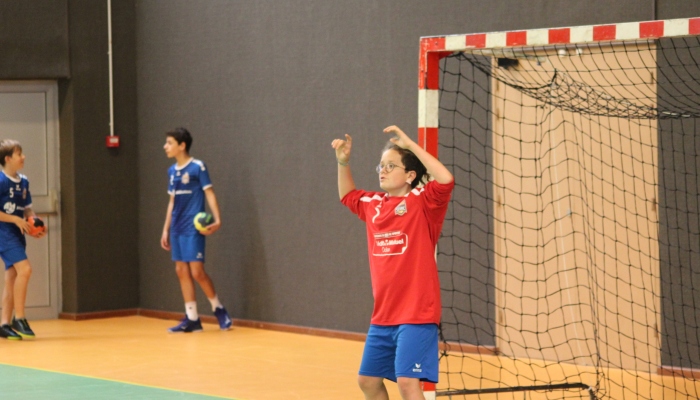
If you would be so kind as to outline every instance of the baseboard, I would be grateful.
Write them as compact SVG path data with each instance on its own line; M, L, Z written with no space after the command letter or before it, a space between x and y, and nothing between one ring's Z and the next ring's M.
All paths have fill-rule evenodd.
M77 313L68 313L64 312L59 314L58 318L61 319L77 321L83 320L96 319L131 316L139 315L139 309L123 309L121 310L101 311L97 312Z
M284 324L250 320L234 319L232 325L237 326L276 331L309 335L358 341L365 341L366 334L297 326ZM130 316L143 316L153 318L171 320L179 320L183 318L184 312L174 312L136 308L134 309L129 309L106 311L82 313L59 313L59 319L63 319L76 321L94 319L99 319ZM218 323L215 316L201 315L200 318L204 323Z
M500 353L498 348L494 346L475 345L466 343L455 342L451 341L443 342L442 341L438 344L441 351L452 352L459 352L465 354L476 354L493 355L497 355Z
M688 379L700 379L700 369L687 368L670 366L662 366L658 368L657 373L660 375L666 375L677 376L682 377Z
M253 328L309 335L358 341L364 342L366 338L366 334L332 330L316 328L304 327L276 323L248 320L234 319L234 325L237 326L248 327Z

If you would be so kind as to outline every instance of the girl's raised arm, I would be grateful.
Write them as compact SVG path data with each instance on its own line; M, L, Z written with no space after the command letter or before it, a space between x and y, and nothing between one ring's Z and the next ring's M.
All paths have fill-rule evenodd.
M339 196L341 200L351 191L355 189L355 185L349 165L352 143L351 135L345 134L345 140L341 139L334 139L331 146L335 149L338 166L338 184Z
M402 148L409 150L414 153L426 168L428 172L438 183L445 184L452 182L454 178L448 169L437 159L408 137L401 129L394 125L384 128L384 133L392 133L396 135L396 137L390 139L391 142Z

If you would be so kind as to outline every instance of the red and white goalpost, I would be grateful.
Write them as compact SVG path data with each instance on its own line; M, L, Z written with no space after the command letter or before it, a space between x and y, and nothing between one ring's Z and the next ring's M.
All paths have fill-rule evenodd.
M506 48L574 44L583 44L595 42L632 41L639 39L654 39L664 37L700 35L700 17L694 18L637 22L557 28L525 30L426 37L421 38L419 54L419 75L418 82L419 96L418 137L421 145L433 155L437 155L438 103L439 81L439 59L455 52Z
M699 146L700 128L700 17L653 21L428 37L420 38L418 94L418 143L454 171L456 187L438 248L438 265L443 293L443 315L440 384L423 384L427 398L527 391L531 399L578 398L657 398L672 396L700 397L700 252L700 200Z

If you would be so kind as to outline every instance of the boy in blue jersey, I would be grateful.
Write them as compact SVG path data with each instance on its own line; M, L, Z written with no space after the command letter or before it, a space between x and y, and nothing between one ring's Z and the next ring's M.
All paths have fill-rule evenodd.
M222 330L230 329L232 322L226 310L220 302L210 278L204 270L205 248L205 236L212 234L221 227L221 222L219 209L206 166L202 161L193 158L188 154L192 143L191 135L184 127L166 133L164 149L168 158L174 158L177 162L168 169L168 192L170 197L161 239L161 248L171 251L185 304L186 316L178 325L168 329L170 333L202 331L202 326L197 310L194 281L195 279L211 303L212 309ZM205 197L215 221L202 233L195 229L193 221L196 214L205 211Z
M27 288L32 269L26 253L26 240L24 235L30 231L30 226L26 219L35 215L31 207L32 201L27 177L17 172L24 167L25 156L22 151L20 143L14 140L7 139L0 141L0 162L2 169L0 176L0 204L3 208L0 212L0 256L5 265L5 283L2 298L2 310L0 324L0 337L12 340L19 340L23 338L34 338L35 336L25 317L25 307ZM34 236L38 238L44 236L46 232L42 232ZM13 310L15 314L13 319Z

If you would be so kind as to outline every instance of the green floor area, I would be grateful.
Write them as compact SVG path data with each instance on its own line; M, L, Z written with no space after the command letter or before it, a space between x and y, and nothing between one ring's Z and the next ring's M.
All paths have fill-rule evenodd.
M29 400L49 399L54 400L77 400L81 399L102 400L114 399L153 400L179 399L186 400L205 400L222 399L222 397L210 396L131 384L101 379L92 378L0 364L0 390L3 398Z

